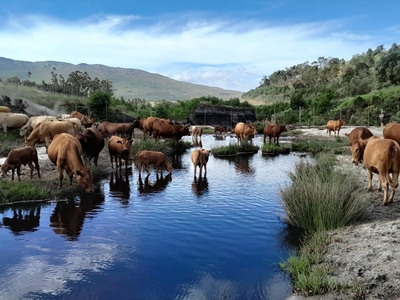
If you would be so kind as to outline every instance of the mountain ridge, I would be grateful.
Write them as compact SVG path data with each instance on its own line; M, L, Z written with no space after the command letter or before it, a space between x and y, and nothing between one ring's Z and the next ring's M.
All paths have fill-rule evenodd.
M51 82L51 72L53 71L58 75L62 75L66 80L69 74L76 71L87 72L91 79L97 78L101 80L108 80L112 82L115 97L129 99L139 98L151 101L154 100L187 100L204 96L214 96L223 99L240 98L243 92L227 90L221 88L179 81L173 79L159 74L131 68L111 67L100 64L90 64L84 63L76 64L54 61L43 61L33 62L16 60L0 57L0 78L4 80L10 77L17 77L21 80L28 80L33 81L39 84L43 81L47 82Z

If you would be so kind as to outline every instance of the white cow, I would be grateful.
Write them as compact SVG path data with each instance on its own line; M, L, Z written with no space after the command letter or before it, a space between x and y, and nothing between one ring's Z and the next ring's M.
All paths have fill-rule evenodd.
M0 123L2 126L4 132L7 136L7 129L10 128L19 128L25 124L29 119L28 115L17 113L0 113Z

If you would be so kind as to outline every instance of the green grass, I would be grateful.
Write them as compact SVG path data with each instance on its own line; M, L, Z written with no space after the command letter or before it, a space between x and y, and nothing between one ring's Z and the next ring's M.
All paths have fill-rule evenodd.
M53 190L49 185L43 184L37 180L25 181L20 182L16 181L11 182L9 179L0 180L0 204L4 204L23 201L36 200L46 200L51 199L51 196L55 194Z
M158 151L164 153L165 155L170 157L174 155L180 155L184 153L188 149L192 147L192 145L190 142L182 141L175 141L170 139L166 140L157 141L152 138L147 137L143 136L142 138L138 138L133 141L131 148L131 153L133 158L137 152L144 150Z
M250 143L241 143L240 145L236 144L230 144L226 146L225 146L218 147L210 149L213 151L211 151L215 157L227 155L235 155L242 152L249 153L255 153L259 150L259 146L255 146Z
M280 189L281 196L280 203L286 214L285 222L291 226L303 229L307 234L307 242L302 245L299 253L290 256L288 260L281 264L281 268L288 272L291 277L296 292L307 296L325 293L339 288L336 284L328 279L329 271L322 263L326 247L330 242L327 237L327 231L342 227L362 218L368 205L367 201L361 196L359 183L353 176L342 173L334 169L336 158L332 153L320 153L316 158L315 163L306 160L302 160L296 164L293 172L289 172L290 183Z
M289 145L285 145L277 146L276 144L270 143L272 144L266 143L261 146L262 153L265 154L269 154L273 155L278 154L287 154L290 152L291 148L291 146Z
M322 140L316 139L303 140L297 141L292 143L291 147L292 151L303 152L308 152L312 154L317 154L322 152L325 153L332 153L338 155L350 155L351 151L348 146L348 138L341 137L337 137L334 139L326 139Z

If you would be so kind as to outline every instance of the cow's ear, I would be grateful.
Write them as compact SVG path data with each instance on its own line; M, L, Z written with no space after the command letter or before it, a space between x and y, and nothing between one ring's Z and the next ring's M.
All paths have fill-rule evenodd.
M130 143L130 145L133 141L133 139L131 139L127 141L129 142L127 143Z
M83 175L81 171L79 170L77 170L76 173L77 176L81 176L82 178Z
M117 143L122 144L122 141L118 140Z

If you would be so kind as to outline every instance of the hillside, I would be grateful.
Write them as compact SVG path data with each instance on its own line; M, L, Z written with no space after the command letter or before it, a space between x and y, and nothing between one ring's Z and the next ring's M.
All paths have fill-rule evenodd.
M242 92L221 89L221 88L195 84L174 80L165 76L136 69L110 67L98 64L92 65L82 63L77 65L63 62L49 61L35 62L21 61L0 57L0 78L4 79L17 76L21 80L29 80L38 83L47 82L51 82L51 72L53 71L67 79L69 74L76 71L87 72L92 79L97 78L101 80L108 80L113 83L114 95L118 98L132 99L137 98L148 100L185 100L205 96L214 96L222 99L241 98ZM28 79L28 71L31 75Z

